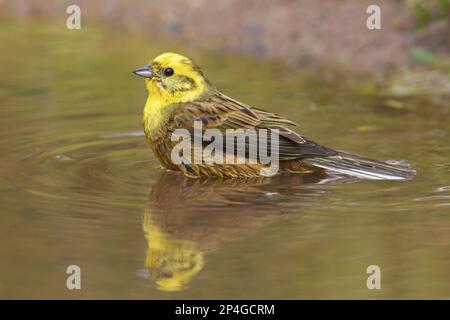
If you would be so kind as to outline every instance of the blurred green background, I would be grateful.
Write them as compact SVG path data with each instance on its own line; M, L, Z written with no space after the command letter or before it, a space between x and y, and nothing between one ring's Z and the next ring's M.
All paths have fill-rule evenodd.
M376 1L382 9L382 30L366 30L366 1L134 1L78 1L82 14L82 30L65 29L67 1L0 1L0 150L2 157L0 192L0 298L140 298L450 298L450 168L448 43L448 8L446 2ZM301 125L299 129L305 136L331 147L383 159L404 159L412 163L419 173L413 181L326 181L314 176L288 176L252 180L190 180L162 170L147 146L141 127L141 115L146 96L143 83L130 72L166 50L191 55L212 82L226 93L246 103L287 116ZM69 291L65 286L69 264L78 264L82 271L82 291ZM382 290L368 290L366 268L374 263L382 269Z

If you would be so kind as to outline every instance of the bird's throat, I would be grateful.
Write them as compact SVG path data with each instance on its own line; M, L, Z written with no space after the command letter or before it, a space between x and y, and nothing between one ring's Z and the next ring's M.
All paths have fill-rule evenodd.
M145 105L143 113L143 123L145 132L147 135L151 135L161 126L165 123L167 116L167 110L166 106L159 101L156 101L149 96Z

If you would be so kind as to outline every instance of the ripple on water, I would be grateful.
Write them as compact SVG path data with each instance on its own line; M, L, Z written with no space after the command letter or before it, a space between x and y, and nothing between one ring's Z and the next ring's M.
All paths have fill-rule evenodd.
M141 198L148 191L153 169L161 167L152 157L142 136L136 132L124 132L75 139L51 141L45 144L37 146L40 151L24 159L22 168L27 178L25 190L34 195L51 199L70 199L80 204L105 205L136 206L136 198Z

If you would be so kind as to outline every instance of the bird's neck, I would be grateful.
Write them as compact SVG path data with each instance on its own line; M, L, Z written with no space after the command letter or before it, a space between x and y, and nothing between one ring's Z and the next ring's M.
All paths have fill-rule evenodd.
M147 84L147 88L149 93L144 109L143 116L143 122L146 133L150 134L164 124L168 118L170 111L170 106L177 104L190 102L202 99L212 93L214 89L207 82L201 83L195 88L191 90L185 91L169 92L160 88L158 83L149 81Z

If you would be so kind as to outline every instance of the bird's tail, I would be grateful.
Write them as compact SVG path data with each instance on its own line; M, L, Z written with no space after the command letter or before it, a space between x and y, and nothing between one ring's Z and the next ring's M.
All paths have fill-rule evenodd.
M366 158L361 156L339 151L338 154L334 156L319 158L304 159L303 161L308 164L328 170L335 173L344 174L364 179L383 180L405 180L415 178L416 173L410 164L402 161L388 160L384 161Z

